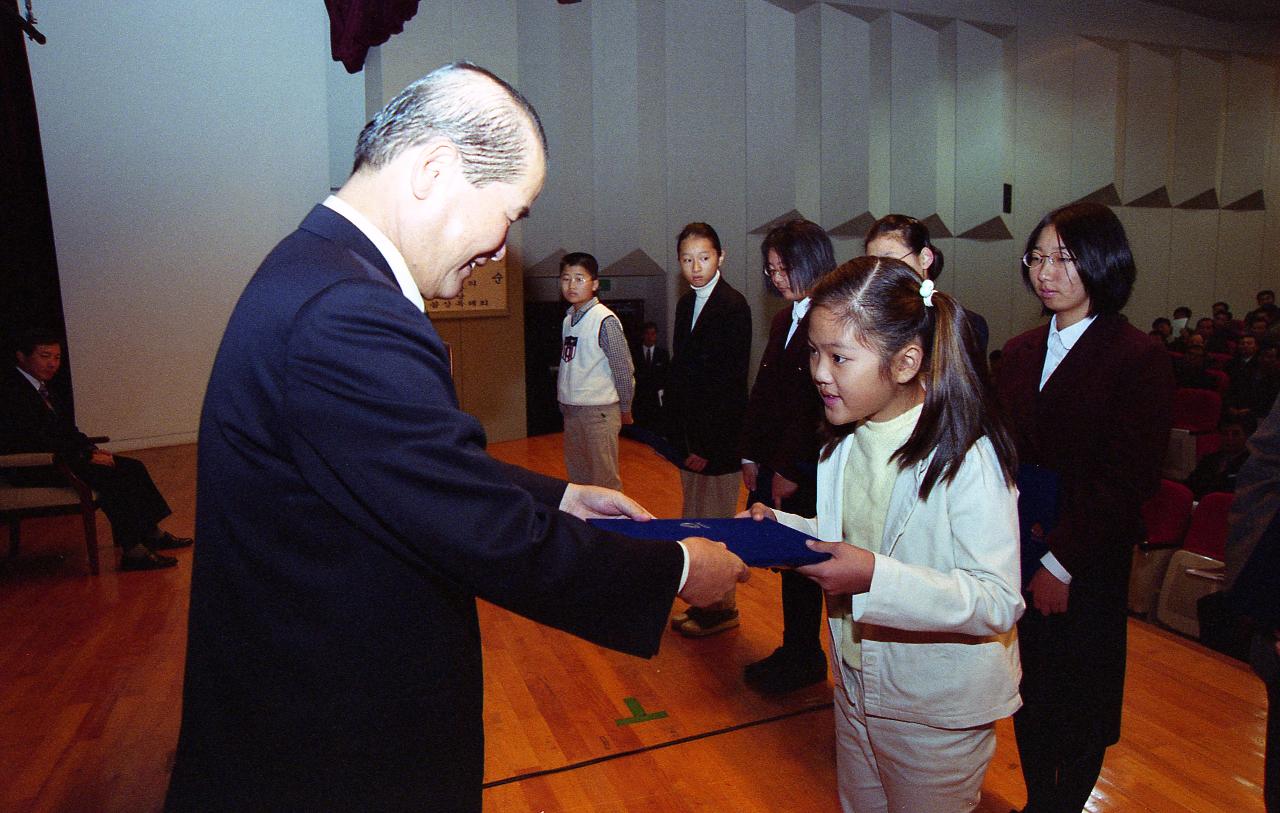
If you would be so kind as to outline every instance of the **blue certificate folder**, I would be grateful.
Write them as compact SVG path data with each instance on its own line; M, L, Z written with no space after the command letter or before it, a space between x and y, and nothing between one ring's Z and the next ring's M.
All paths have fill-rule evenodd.
M1019 490L1018 505L1020 526L1022 582L1024 590L1041 565L1041 558L1048 552L1047 535L1058 524L1060 484L1059 475L1052 470L1032 464L1021 464L1017 474L1017 485Z
M715 518L711 519L660 519L638 522L628 519L591 519L587 521L596 526L637 538L679 540L692 536L699 536L722 542L749 566L789 568L826 561L831 555L810 550L804 542L811 537L774 521L764 520Z

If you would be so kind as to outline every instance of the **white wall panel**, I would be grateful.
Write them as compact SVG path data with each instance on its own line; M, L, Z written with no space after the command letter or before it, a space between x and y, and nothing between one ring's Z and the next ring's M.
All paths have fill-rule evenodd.
M1084 38L1076 38L1075 45L1073 79L1073 107L1071 121L1071 199L1081 198L1115 182L1117 109L1120 89L1120 54L1114 49Z
M1225 66L1218 58L1183 48L1178 54L1176 69L1177 80L1174 131L1174 158L1170 196L1173 206L1182 206L1209 192L1216 194L1218 165L1225 101Z
M1263 253L1268 249L1265 240L1266 215L1261 211L1222 211L1220 214L1213 301L1220 300L1230 303L1236 318L1242 318L1256 306L1255 295L1260 288L1258 270L1261 266ZM1277 280L1268 287L1276 287Z
M892 211L909 213L922 219L938 211L937 178L937 134L939 67L939 33L926 25L896 13L891 18L892 46L890 74L891 97L890 116L890 207Z
M1215 278L1218 249L1218 227L1219 213L1215 211L1183 210L1170 210L1171 220L1168 278L1171 300L1190 306L1197 317L1208 312L1210 304L1215 300Z
M1125 78L1125 112L1122 161L1123 172L1119 183L1122 202L1127 204L1163 188L1168 192L1175 90L1174 55L1165 49L1155 49L1131 43L1126 49Z
M1192 303L1190 299L1183 301L1171 289L1169 270L1171 259L1171 225L1175 213L1169 209L1128 207L1115 210L1125 228L1135 260L1137 275L1131 298L1124 311L1134 326L1147 332L1156 316L1170 317L1175 306Z
M870 148L872 113L871 25L864 20L827 6L821 6L821 120L822 144L821 224L829 230L870 210Z
M1006 126L1005 109L1011 90L1005 70L1005 40L973 26L962 24L956 27L956 50L957 56L955 126L955 208L953 232L959 234L1001 215L1004 183L1006 179L1008 149L1012 141L1012 134Z
M1267 146L1270 134L1269 114L1276 97L1276 66L1259 60L1238 55L1232 57L1228 66L1226 116L1221 168L1221 202L1223 206L1232 206L1263 188L1266 169Z

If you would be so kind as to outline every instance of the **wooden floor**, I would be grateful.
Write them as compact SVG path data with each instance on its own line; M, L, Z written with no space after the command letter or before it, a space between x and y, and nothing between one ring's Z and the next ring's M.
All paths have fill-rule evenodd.
M486 811L836 811L831 696L826 684L780 699L764 699L742 686L741 667L771 651L780 639L777 575L759 571L739 590L742 628L699 642L668 633L659 656L647 661L606 651L486 605L480 610L485 644L487 749L485 803ZM180 551L178 568L154 573L116 573L107 523L100 519L103 573L90 578L74 518L25 522L19 557L0 565L0 811L152 811L160 807L177 737L191 551ZM1130 623L1130 657L1122 743L1111 749L1089 811L1260 811L1265 692L1244 666L1136 619ZM679 514L679 487L676 472L641 446L624 441L622 472L626 489L661 517ZM165 526L180 534L193 530L195 448L186 446L139 452L175 509ZM998 750L985 782L981 811L1005 813L1025 800L1010 723L1000 722ZM495 456L563 476L559 435L494 445Z

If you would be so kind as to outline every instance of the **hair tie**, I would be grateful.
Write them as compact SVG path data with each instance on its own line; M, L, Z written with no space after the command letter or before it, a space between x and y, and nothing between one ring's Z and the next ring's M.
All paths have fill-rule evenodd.
M922 283L919 290L920 295L924 301L925 307L932 307L933 303L932 298L935 291L935 283L930 279L925 279Z

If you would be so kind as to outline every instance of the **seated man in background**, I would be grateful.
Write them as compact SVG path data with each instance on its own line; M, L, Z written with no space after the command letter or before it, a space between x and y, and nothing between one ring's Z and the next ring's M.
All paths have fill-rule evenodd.
M1217 382L1210 374L1206 372L1207 360L1205 349L1205 339L1198 333L1188 337L1183 357L1175 363L1174 368L1176 383L1179 388L1190 388L1212 390L1216 390Z
M47 385L62 367L62 346L60 337L52 333L30 332L21 337L15 354L16 364L5 373L0 394L0 453L51 452L99 494L101 505L111 524L114 542L122 548L121 571L152 570L174 566L178 560L155 551L189 546L194 540L176 537L159 529L157 523L172 512L141 461L100 450L71 420L69 408L50 392ZM4 476L18 486L64 485L61 479L43 469L9 469Z
M1210 492L1234 492L1237 474L1249 455L1246 442L1258 425L1252 416L1227 416L1220 421L1218 429L1222 439L1220 449L1204 456L1184 483L1193 493L1194 499L1199 500Z

